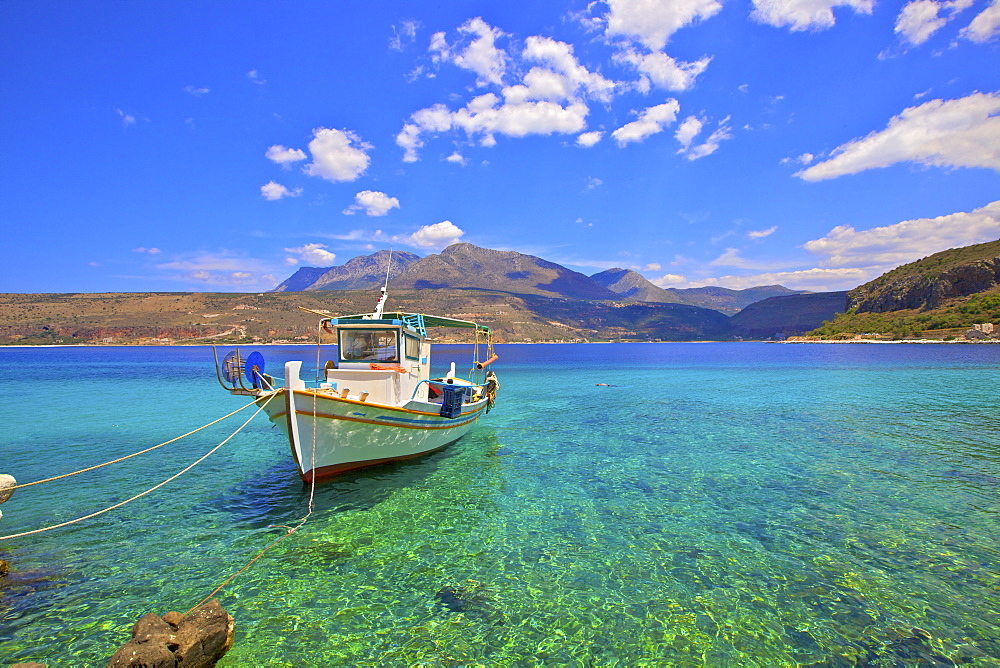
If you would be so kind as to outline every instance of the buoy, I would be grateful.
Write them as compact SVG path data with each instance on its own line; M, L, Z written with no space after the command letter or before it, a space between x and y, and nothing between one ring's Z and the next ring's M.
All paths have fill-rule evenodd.
M13 494L17 486L17 481L13 476L6 474L0 474L0 504L6 502Z

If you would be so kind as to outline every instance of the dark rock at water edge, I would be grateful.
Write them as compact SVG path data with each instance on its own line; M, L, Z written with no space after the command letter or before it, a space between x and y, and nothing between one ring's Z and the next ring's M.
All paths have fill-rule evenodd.
M0 559L0 579L4 578L9 574L10 570L9 562L5 561L7 560Z
M132 628L132 639L119 649L108 663L108 668L118 668L127 666L149 668L169 668L180 666L201 668L215 665L233 645L234 620L221 606L215 598L185 615L175 612L168 612L162 618L153 613L145 614Z

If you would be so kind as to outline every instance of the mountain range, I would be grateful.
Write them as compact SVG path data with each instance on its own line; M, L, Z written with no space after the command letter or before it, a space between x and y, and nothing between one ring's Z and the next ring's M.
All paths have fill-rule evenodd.
M513 294L600 301L627 300L639 302L685 304L733 315L749 305L771 297L802 294L779 285L762 286L741 290L713 287L679 289L658 287L633 270L613 268L588 276L542 258L512 251L501 251L483 248L467 243L457 243L424 258L408 252L392 252L390 267L389 250L356 257L343 265L323 268L303 267L272 290L278 292L320 290L376 289L384 284L388 272L391 289L470 289L502 291Z
M682 290L659 288L631 270L616 268L588 276L534 256L457 244L424 258L408 253L382 251L353 259L338 267L302 267L270 293L204 293L0 294L0 344L132 344L189 343L248 344L316 340L316 310L345 314L369 312L388 274L390 310L441 314L476 321L491 327L497 342L571 341L683 341L781 338L806 333L825 338L961 338L976 323L979 338L995 336L980 323L1000 323L1000 240L941 252L897 268L849 292L805 293L770 285L735 291L715 286Z

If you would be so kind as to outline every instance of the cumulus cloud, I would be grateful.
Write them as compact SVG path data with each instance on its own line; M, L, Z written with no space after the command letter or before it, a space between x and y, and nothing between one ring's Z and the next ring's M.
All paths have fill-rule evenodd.
M423 248L442 248L458 242L465 232L448 220L439 223L423 226L413 234L405 238L405 242L411 245Z
M421 135L428 133L436 134L453 129L464 130L469 137L478 137L481 144L485 146L496 145L495 134L518 137L534 134L574 134L583 129L589 109L582 103L575 103L565 106L552 102L542 101L514 103L504 102L492 92L474 98L467 106L452 112L441 103L415 112L397 136L396 142L404 151L404 161L411 162L418 160L418 151L424 144Z
M674 91L686 91L693 87L696 79L707 67L711 60L708 56L697 61L689 62L678 61L663 52L641 53L634 49L624 48L613 57L617 62L629 64L642 74L655 86L662 89Z
M593 146L600 141L604 133L600 131L592 131L590 132L582 133L577 138L577 145L583 147L588 148Z
M270 160L285 167L295 162L307 159L305 152L299 149L287 148L281 145L272 145L266 151L265 156Z
M384 193L378 191L364 190L356 194L354 203L342 212L345 214L352 215L357 211L364 211L369 216L385 216L392 208L399 208L399 200Z
M279 184L274 181L271 181L260 187L262 197L270 201L281 200L286 197L298 197L302 192L302 188L297 188L290 190L283 185Z
M835 24L834 7L848 7L859 13L871 14L875 0L753 0L754 9L751 15L757 21L777 27L788 27L791 31L820 30L830 28Z
M852 141L835 149L832 158L795 174L806 181L818 181L908 161L930 166L951 167L983 167L1000 171L1000 94L976 93L967 97L948 101L938 99L905 110L899 115L891 119L886 129Z
M904 6L896 20L895 32L912 45L919 45L924 43L959 12L971 6L973 0L913 0Z
M961 36L974 42L979 43L984 43L993 39L1000 31L1000 0L993 0L989 6L974 18L970 24L960 32Z
M310 243L299 247L289 248L283 250L291 255L285 259L288 264L295 264L302 262L312 266L332 266L336 258L335 254L326 250L327 246L323 244L315 243Z
M429 48L436 62L451 62L460 67L474 72L477 76L477 84L481 86L493 83L501 86L508 59L507 54L496 46L496 40L505 35L502 31L492 27L480 17L469 20L458 29L466 38L472 38L468 44L463 46L451 46L447 43L445 33L441 32L433 34Z
M368 167L370 159L366 151L374 147L362 141L358 135L350 131L323 128L314 129L314 138L308 145L314 161L304 167L307 174L318 176L332 182L346 182L356 180Z
M456 151L450 155L445 158L445 161L464 166L466 163L466 159Z
M639 114L639 118L635 121L631 122L612 132L612 136L617 142L620 147L632 142L641 142L649 136L663 131L667 126L675 121L680 108L679 104L675 99L670 99L665 103L648 108Z
M939 251L994 240L1000 238L1000 201L995 201L979 209L936 217L905 221L891 225L859 231L849 225L837 226L824 237L807 242L803 248L822 257L821 266L836 267L852 266L857 267L881 266L887 269L916 260Z
M525 60L539 62L547 66L548 70L538 70L535 76L545 77L547 72L562 79L563 83L560 87L568 89L570 95L566 95L561 99L569 99L578 92L602 102L609 102L612 98L617 86L615 82L607 79L597 72L592 72L578 62L571 45L547 37L531 36L526 41L526 46L522 54ZM534 69L525 78L531 89L530 78ZM534 98L538 99L552 99L550 98Z
M607 0L611 10L607 17L606 35L611 37L620 35L640 42L651 50L661 50L677 30L699 20L707 19L719 12L723 6L716 0Z

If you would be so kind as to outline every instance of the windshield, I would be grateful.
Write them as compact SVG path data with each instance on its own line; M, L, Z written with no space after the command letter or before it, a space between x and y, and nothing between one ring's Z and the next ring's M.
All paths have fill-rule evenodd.
M397 332L393 330L341 330L339 341L340 358L345 361L363 360L367 361L398 362L397 341Z

